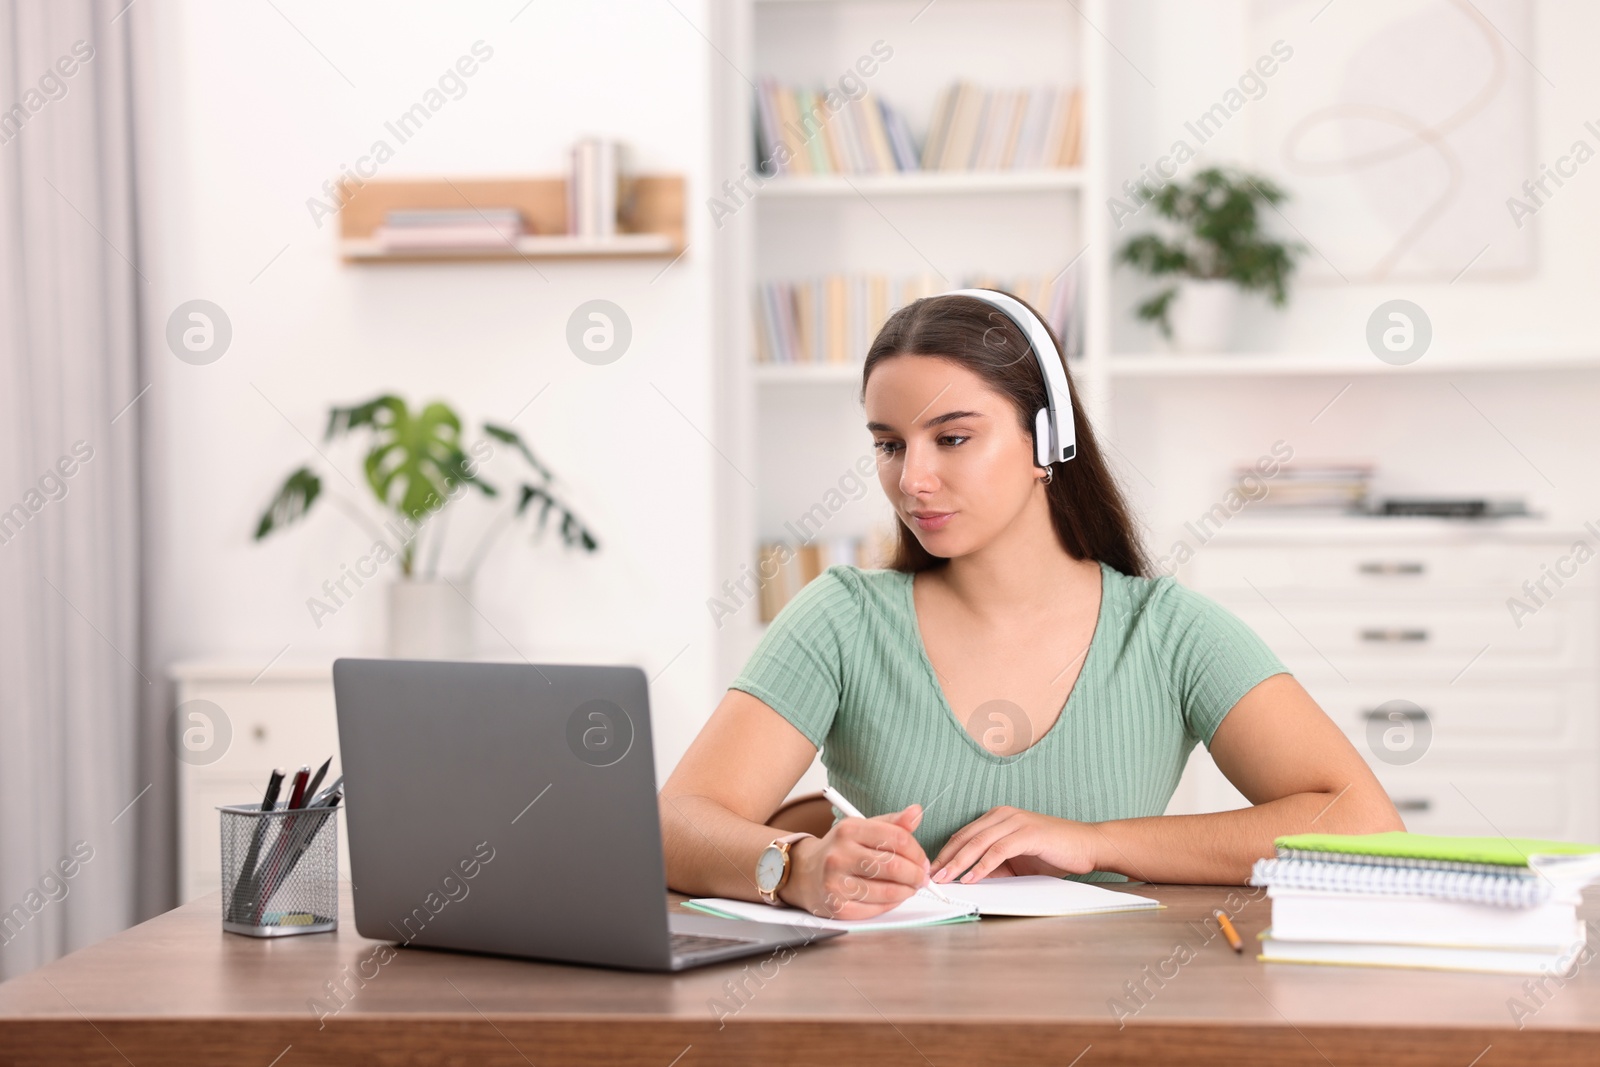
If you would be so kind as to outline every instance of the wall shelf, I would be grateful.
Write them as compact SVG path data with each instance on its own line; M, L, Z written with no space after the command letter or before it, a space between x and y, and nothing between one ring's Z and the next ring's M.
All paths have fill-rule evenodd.
M860 382L863 365L858 363L836 364L770 364L755 363L754 368L754 377L759 384L832 383Z
M427 261L582 258L593 257L650 257L674 255L681 248L668 234L620 234L613 238L587 238L570 235L523 235L499 248L445 248L434 250L407 249L403 251L386 250L378 241L368 238L350 238L341 241L341 254L346 262L365 261L403 262Z
M1110 376L1120 378L1170 378L1276 376L1327 376L1462 373L1509 373L1572 369L1600 369L1600 351L1581 349L1529 349L1518 352L1467 352L1426 354L1414 364L1389 365L1367 352L1316 353L1116 354L1105 360Z
M364 182L359 186L341 181L340 254L346 263L449 261L511 261L530 259L673 257L684 251L684 178L674 175L640 175L623 178L619 202L619 234L608 239L567 235L567 183L565 177L389 180ZM386 250L373 235L387 211L397 209L518 208L530 232L498 248L455 248Z
M757 198L788 199L850 197L860 194L883 195L984 195L1009 192L1047 192L1084 188L1087 178L1082 168L1020 170L899 172L890 174L808 175L774 177L761 187Z
M754 363L753 376L758 385L822 384L860 384L864 363L829 364L822 363ZM1074 376L1085 374L1084 365L1081 360L1070 360L1069 365Z

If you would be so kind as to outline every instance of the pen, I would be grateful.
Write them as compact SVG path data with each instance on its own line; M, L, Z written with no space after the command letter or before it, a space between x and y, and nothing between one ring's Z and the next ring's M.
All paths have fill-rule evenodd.
M266 820L258 819L232 896L229 910L231 919L236 919L252 897L250 884L254 877L254 871L266 832ZM285 774L282 768L272 770L261 806L260 811L270 811L275 809Z
M262 811L269 811L275 808L286 774L282 768L276 768L271 774L261 807Z
M310 773L310 766L303 766L295 774L293 781L290 800L288 805L290 809L299 808L304 800L307 780Z
M830 786L826 786L822 791L824 796L848 817L867 818L836 790ZM945 896L930 879L926 887L929 892L940 900L948 904L956 905L958 903Z
M270 893L262 890L269 888L275 889L276 876L289 847L289 834L298 817L289 814L280 821L277 836L269 853L254 877L251 889L255 897L254 910L258 916L263 913L270 899ZM310 773L309 765L303 765L294 775L290 796L287 806L289 810L299 809L305 800L305 789Z
M1243 946L1241 938L1226 914L1220 909L1216 909L1213 914L1218 921L1222 931L1235 952L1242 952Z

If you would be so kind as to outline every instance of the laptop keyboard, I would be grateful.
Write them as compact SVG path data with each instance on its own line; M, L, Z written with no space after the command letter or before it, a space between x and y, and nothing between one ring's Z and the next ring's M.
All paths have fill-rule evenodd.
M743 937L731 937L671 932L670 947L672 954L676 956L708 950L755 942L760 939Z

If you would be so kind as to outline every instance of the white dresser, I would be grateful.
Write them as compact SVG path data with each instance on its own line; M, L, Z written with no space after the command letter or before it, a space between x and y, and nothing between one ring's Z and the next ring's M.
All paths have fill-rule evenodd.
M1474 522L1410 518L1366 519L1259 518L1236 516L1197 551L1179 573L1180 581L1229 608L1260 635L1363 754L1413 832L1600 841L1600 655L1600 559L1579 560L1577 541L1593 554L1600 538L1584 529L1552 527L1527 519ZM1194 754L1171 811L1215 811L1247 805L1201 747ZM1512 614L1512 597L1531 609ZM1523 583L1545 581L1530 597Z
M263 673L262 662L193 661L176 663L169 672L176 684L175 745L177 751L178 885L180 904L220 888L219 805L260 804L271 770L282 767L289 775L307 763L313 771L331 755L335 758L323 783L331 782L340 773L330 660L276 663ZM338 812L340 878L348 878L350 872L343 809Z

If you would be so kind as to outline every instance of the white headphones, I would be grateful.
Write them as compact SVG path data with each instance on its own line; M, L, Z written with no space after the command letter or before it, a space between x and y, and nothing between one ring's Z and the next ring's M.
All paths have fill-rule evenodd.
M1073 459L1076 453L1075 428L1069 388L1061 358L1048 330L1040 319L1023 304L1009 295L985 289L958 289L945 294L973 297L994 306L1008 317L1023 333L1030 343L1030 349L1042 370L1048 402L1035 413L1035 432L1036 464L1049 470L1051 463Z

